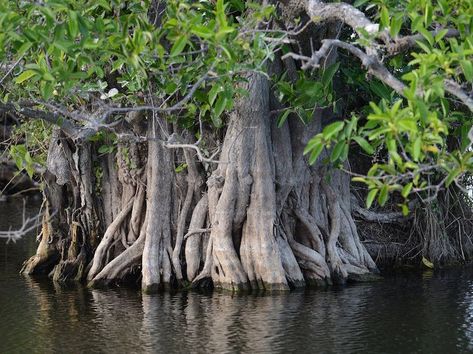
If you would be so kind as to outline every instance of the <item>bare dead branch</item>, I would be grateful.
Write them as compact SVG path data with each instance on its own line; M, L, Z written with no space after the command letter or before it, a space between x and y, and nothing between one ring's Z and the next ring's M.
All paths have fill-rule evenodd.
M284 59L290 57L296 59L305 61L301 68L305 70L313 67L317 68L320 67L320 61L327 56L332 48L337 47L347 50L361 60L363 66L367 68L368 72L393 89L399 94L403 96L406 85L389 72L387 68L374 56L369 55L359 48L352 44L341 41L337 39L326 39L322 41L322 45L318 51L314 52L310 58L291 53L286 54L281 58Z
M412 212L409 216L405 216L400 212L386 212L380 213L368 210L361 207L357 204L355 202L352 206L353 210L357 216L368 222L381 223L398 223L402 224L406 222L411 219L413 216Z
M30 232L42 225L42 219L45 214L43 213L39 213L33 217L24 218L22 226L18 229L14 230L0 231L0 238L6 238L8 243L11 241L15 242L22 238ZM55 217L53 216L57 213L55 212L50 215L50 218Z
M421 34L415 34L417 35L405 36L396 38L390 43L386 47L388 54L392 56L417 46L417 41L423 40L424 36ZM459 31L455 29L447 29L447 33L445 34L444 38L448 38L457 37L460 35ZM440 28L430 32L434 38L440 31L444 30L444 28Z
M468 95L462 88L459 84L452 80L446 80L444 81L444 85L445 91L446 91L460 100L469 108L469 110L473 112L473 98Z
M376 34L379 29L379 25L371 22L365 15L365 14L353 6L344 2L336 3L325 3L319 0L310 0L305 3L306 12L314 22L333 21L338 20L350 26L358 35L363 36L359 29L362 29L370 34ZM388 35L384 33L380 33L381 38Z
M187 102L191 99L196 91L201 85L204 82L209 79L213 69L213 65L208 71L208 72L200 78L195 83L190 89L188 93L178 102L172 106L167 108L157 107L153 105L146 105L131 107L116 107L110 108L105 112L104 117L105 119L112 114L117 113L123 113L145 111L152 111L156 113L169 113L178 110L182 109Z
M27 53L25 53L19 57L8 69L4 76L0 79L0 84L2 84L5 79L9 76L14 69L21 61L25 55Z
M76 126L71 122L58 114L53 112L46 111L30 108L35 106L32 103L25 102L17 105L10 103L0 103L0 113L5 113L9 112L18 114L28 118L37 119L41 119L45 121L56 125L60 127L64 132L70 136L74 136L78 134L80 130L80 127Z

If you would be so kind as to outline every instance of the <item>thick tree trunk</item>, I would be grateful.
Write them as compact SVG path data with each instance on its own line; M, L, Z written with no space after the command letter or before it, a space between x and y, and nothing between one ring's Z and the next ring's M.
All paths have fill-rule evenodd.
M329 111L316 110L313 121L306 125L294 118L278 129L269 111L277 104L270 93L267 80L261 75L253 74L248 77L247 90L250 95L238 101L228 123L218 164L206 179L192 150L182 152L168 148L166 142L173 131L163 117L148 122L147 159L143 158L143 149L122 142L116 155L106 156L101 165L105 180L100 183L92 178L93 147L89 143L70 147L71 142L61 137L59 131L51 144L49 172L52 177L48 189L49 209L58 211L51 220L45 220L42 240L37 253L24 267L24 273L45 272L45 265L54 266L51 276L58 281L87 277L92 287L119 281L141 266L141 288L146 292L153 292L163 287L184 285L190 281L195 287L207 284L230 290L283 290L308 284L327 284L346 281L350 277L357 279L376 270L376 266L359 239L351 214L349 186L349 178L340 172L330 171L320 162L311 167L302 153L307 141L320 130ZM187 170L176 174L175 169L181 159L186 160ZM133 155L134 167L124 162L129 155ZM207 180L207 191L202 189L202 180ZM98 189L101 193L101 202L94 195Z
M148 194L147 223L145 243L143 252L142 263L142 288L144 292L153 292L159 289L160 285L169 285L171 281L171 257L172 253L171 238L171 222L173 181L172 151L164 147L162 141L158 140L158 137L164 138L158 130L157 124L154 120L150 125L149 134L150 139L148 157ZM160 124L166 127L166 123L164 121Z
M74 144L56 134L51 144L48 175L53 176L48 184L47 195L50 210L58 210L52 220L45 220L42 240L37 253L24 267L24 272L33 273L55 265L53 279L59 281L87 277L90 287L119 281L140 267L142 290L149 293L168 286L212 286L232 290L287 290L294 287L345 282L349 278L359 279L376 270L376 266L360 240L351 213L350 178L321 164L322 158L312 167L302 153L307 143L332 118L330 110L316 109L312 121L306 124L294 117L278 128L271 111L283 108L270 91L268 80L261 74L250 74L244 87L249 95L237 100L222 136L205 136L207 147L220 149L219 163L209 165L197 160L194 150L169 148L175 139L189 141L195 132L182 130L176 123L172 126L166 118L149 114L146 124L143 116L130 117L127 121L137 135L144 135L143 126L147 125L147 144L119 141L117 152L98 158L92 143ZM276 61L271 69L295 78L294 63ZM100 166L102 181L94 180L93 166ZM179 173L175 168L184 162L187 168ZM224 138L221 146L214 142Z

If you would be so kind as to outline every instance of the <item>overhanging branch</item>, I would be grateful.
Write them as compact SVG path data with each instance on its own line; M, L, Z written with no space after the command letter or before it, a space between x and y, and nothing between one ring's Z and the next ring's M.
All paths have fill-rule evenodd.
M379 52L373 47L366 48L366 52L353 44L341 41L337 39L326 39L322 41L322 46L309 57L293 53L289 53L283 56L282 59L290 57L303 62L302 67L303 70L320 67L320 61L327 56L333 48L340 48L346 50L359 59L368 72L402 96L407 86L393 75L379 59ZM343 3L324 3L319 0L307 0L305 3L305 10L314 22L336 20L340 21L349 26L361 37L363 34L360 29L373 34L378 32L379 26L371 22L365 15L365 14L349 4ZM391 39L388 32L384 31L378 34L385 44L384 48L391 54L416 46L416 42L424 38L421 34ZM444 79L444 85L445 91L457 98L473 112L473 98L466 93L459 84L450 79ZM448 29L444 36L449 37L456 37L460 33L455 29ZM433 36L442 30L441 28L431 32ZM417 93L421 96L425 93L420 89Z
M362 36L360 29L362 29L370 34L378 33L379 25L371 22L365 15L364 13L351 5L343 2L339 3L325 3L319 0L311 0L306 1L305 8L307 13L314 22L329 21L338 20L350 26L358 35ZM380 37L386 36L381 32Z
M460 100L464 104L469 108L469 110L473 112L473 98L468 95L462 88L459 84L452 80L446 80L444 81L444 85L445 91L446 91Z
M35 109L33 104L27 103L21 103L17 105L10 103L0 103L0 113L13 113L29 118L36 119L40 119L58 126L68 135L72 137L79 135L81 128L77 126L57 113Z
M327 56L332 48L335 47L341 48L347 50L361 60L362 64L368 71L371 74L387 85L395 90L398 94L403 95L406 85L389 72L385 66L374 56L369 55L356 46L352 44L341 41L337 39L325 39L320 49L313 53L312 57L303 57L293 53L289 53L283 56L282 59L289 57L305 61L301 68L305 70L312 67L316 68L320 67L320 61Z

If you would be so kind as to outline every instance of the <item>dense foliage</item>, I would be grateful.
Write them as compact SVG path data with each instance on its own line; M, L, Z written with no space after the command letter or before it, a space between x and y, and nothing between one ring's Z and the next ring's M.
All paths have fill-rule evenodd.
M111 131L127 111L148 109L165 114L186 128L207 122L218 128L222 126L223 112L232 110L235 97L246 94L238 85L249 71L266 72L276 53L296 52L290 41L293 31L282 27L278 30L268 29L270 23L279 23L278 6L261 6L255 3L239 1L167 1L163 14L149 13L149 1L51 1L37 2L1 0L0 5L0 57L4 70L0 87L3 104L24 105L52 112L59 116L58 122L69 120L79 127ZM473 3L468 0L442 0L378 1L357 0L354 5L364 11L367 21L380 24L365 28L341 28L338 38L375 61L369 63L352 50L341 47L338 63L317 70L301 70L297 81L289 80L285 75L271 78L284 109L273 116L282 124L288 119L310 120L314 108L332 106L343 119L329 124L310 141L305 151L313 164L324 149L331 149L326 163L340 167L354 148L374 157L371 169L353 179L368 186L367 206L376 200L384 206L390 193L397 192L407 201L413 192L425 199L433 198L438 191L454 182L466 187L468 175L473 168L473 153L470 148L471 110L473 74ZM14 145L10 152L19 165L31 169L31 157L28 150ZM336 97L331 86L337 81L349 88L350 97ZM391 77L384 81L375 74L380 67L389 70ZM305 69L318 68L320 65L303 65ZM104 136L99 134L90 138L97 140ZM408 211L406 204L401 203L404 213ZM105 144L102 152L110 151ZM324 19L312 18L315 23Z

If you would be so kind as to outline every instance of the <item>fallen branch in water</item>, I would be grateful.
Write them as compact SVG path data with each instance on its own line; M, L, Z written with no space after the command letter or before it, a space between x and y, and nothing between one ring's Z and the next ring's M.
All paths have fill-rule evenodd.
M15 242L35 229L42 225L42 219L45 214L42 211L33 217L26 218L25 213L25 205L23 211L23 221L22 226L18 229L14 230L10 229L6 231L0 231L0 239L3 238L7 239L7 244L11 241ZM50 219L57 213L55 212L50 215Z

